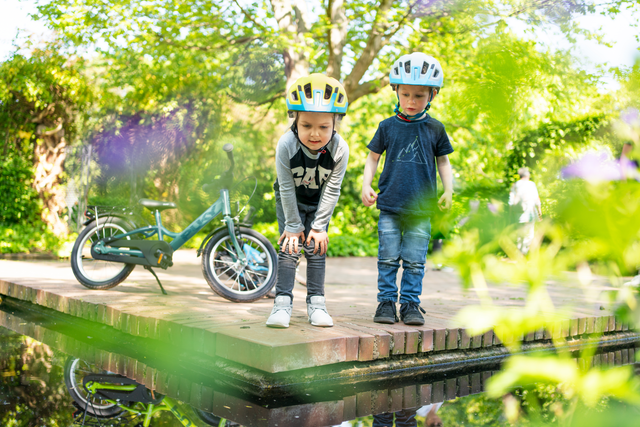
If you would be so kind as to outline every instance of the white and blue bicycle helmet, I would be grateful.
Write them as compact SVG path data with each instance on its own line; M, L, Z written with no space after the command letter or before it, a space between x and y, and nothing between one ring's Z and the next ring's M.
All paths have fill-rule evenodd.
M401 84L434 87L439 89L443 86L444 74L442 68L438 60L433 57L420 52L415 52L400 57L394 64L389 75L391 85L395 90L395 86Z

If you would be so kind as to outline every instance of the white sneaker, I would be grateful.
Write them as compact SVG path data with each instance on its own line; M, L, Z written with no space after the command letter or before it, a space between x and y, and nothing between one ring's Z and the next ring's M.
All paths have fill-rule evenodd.
M291 316L292 308L292 304L290 296L277 296L274 302L274 306L270 315L266 323L267 327L280 328L288 328Z
M325 327L329 327L333 326L333 322L331 317L328 313L326 309L325 300L325 296L312 296L307 306L309 321L313 326Z

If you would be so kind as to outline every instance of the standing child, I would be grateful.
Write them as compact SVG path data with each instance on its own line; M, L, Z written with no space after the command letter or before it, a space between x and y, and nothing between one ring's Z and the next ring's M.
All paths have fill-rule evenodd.
M370 152L366 161L363 180L362 199L365 206L371 206L376 200L380 213L378 228L379 240L378 263L378 305L374 318L374 322L392 324L398 321L396 306L398 295L396 276L402 259L403 271L400 288L400 318L407 325L421 325L425 323L420 311L425 312L419 305L426 258L431 230L430 218L437 204L440 209L449 209L452 202L452 174L448 156L453 150L443 125L426 113L443 83L443 70L436 59L423 53L416 52L399 58L394 64L390 73L390 82L398 97L398 104L395 110L396 115L381 122L376 133L368 146ZM386 159L378 185L380 193L376 194L371 186L381 154L386 151ZM436 163L444 189L444 194L437 200Z
M287 92L287 105L290 117L294 118L291 130L281 137L276 148L277 179L274 185L281 248L278 258L278 274L274 307L266 323L268 327L287 328L290 322L296 266L303 247L307 263L307 310L309 321L313 326L330 327L334 323L326 308L324 295L325 257L329 241L327 234L328 225L340 194L341 185L347 166L349 154L348 146L344 139L336 133L336 126L347 110L348 102L345 90L337 80L321 74L312 74L296 81Z

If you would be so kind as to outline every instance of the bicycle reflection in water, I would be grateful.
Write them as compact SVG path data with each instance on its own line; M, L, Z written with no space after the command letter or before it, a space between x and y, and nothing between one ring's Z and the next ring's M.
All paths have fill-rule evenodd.
M184 427L194 427L203 424L195 422L195 416L206 425L222 427L239 426L237 424L208 412L193 408L191 418L176 400L150 390L143 385L121 375L98 369L93 365L79 359L70 357L65 363L64 372L65 385L74 401L74 405L77 409L73 414L73 426L128 427L139 421L134 427L150 427L152 418L157 414L164 411L171 412Z

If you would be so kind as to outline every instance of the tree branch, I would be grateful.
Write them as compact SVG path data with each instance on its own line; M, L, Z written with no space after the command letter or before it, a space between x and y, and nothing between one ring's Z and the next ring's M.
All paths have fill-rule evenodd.
M388 13L393 3L393 0L381 0L375 19L369 34L366 46L360 56L357 60L350 74L345 80L345 89L349 94L354 92L358 86L359 82L381 49L388 42L383 39L385 31L390 27L388 23L380 23L385 21Z
M389 78L387 74L384 77L378 80L374 80L368 81L356 87L355 89L348 93L349 99L349 103L352 103L359 98L370 94L377 93L389 84Z
M233 39L228 39L226 44L221 44L210 46L202 46L183 44L164 38L162 35L158 34L157 35L160 41L166 44L180 48L192 50L196 50L208 52L208 51L217 50L230 46L238 45L247 43L261 38L261 36L257 35L250 36Z
M255 24L257 27L264 31L266 29L260 24L239 4L237 0L233 0L237 7L241 10L245 17Z

